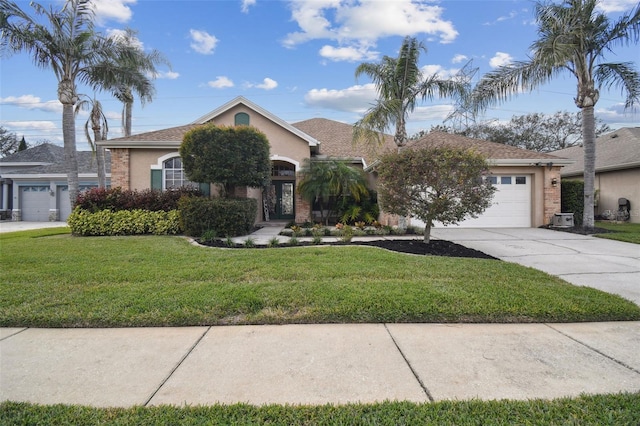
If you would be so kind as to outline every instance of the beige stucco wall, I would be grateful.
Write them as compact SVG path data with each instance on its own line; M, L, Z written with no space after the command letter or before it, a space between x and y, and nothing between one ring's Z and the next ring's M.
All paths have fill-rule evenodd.
M275 123L243 105L237 105L237 106L216 117L212 120L215 124L233 126L235 121L235 114L242 112L247 113L250 118L250 125L256 128L265 134L270 144L270 154L272 158L284 161L291 160L297 162L299 167L302 166L303 160L310 157L310 150L309 143Z
M601 215L607 210L614 212L618 210L618 199L623 197L629 199L631 204L631 213L630 222L635 223L640 223L640 168L637 168L596 174L595 187L599 192L599 196L598 205L595 211L595 215Z
M157 164L159 159L160 158L168 154L175 153L177 156L178 150L177 146L175 149L131 149L129 163L130 189L135 190L141 190L150 188L151 184L151 166Z

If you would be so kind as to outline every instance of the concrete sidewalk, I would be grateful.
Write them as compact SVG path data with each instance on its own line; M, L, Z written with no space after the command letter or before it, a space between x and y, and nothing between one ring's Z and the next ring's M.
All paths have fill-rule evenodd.
M424 402L457 399L520 399L577 396L582 393L640 392L640 322L614 322L609 323L553 324L449 324L367 324L102 329L0 329L0 400L24 401L46 404L64 403L105 407L109 406L188 405L221 403L284 404L366 403L389 400Z

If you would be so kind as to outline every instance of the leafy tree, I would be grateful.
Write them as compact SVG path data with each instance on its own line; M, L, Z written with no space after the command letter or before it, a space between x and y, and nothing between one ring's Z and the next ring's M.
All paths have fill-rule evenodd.
M301 178L298 184L298 190L301 196L312 204L317 201L321 214L321 221L328 225L328 221L332 214L336 212L339 198L352 197L358 203L362 197L369 195L366 183L366 179L362 171L350 166L346 162L334 159L328 160L310 160L306 159L301 171Z
M378 98L375 105L366 112L363 118L356 123L354 129L354 140L378 140L388 127L395 126L394 142L399 147L404 146L408 140L406 129L406 123L408 116L415 108L419 98L423 100L432 99L436 96L464 95L466 91L466 85L457 80L440 79L437 74L426 76L421 72L418 63L421 51L426 52L426 47L414 38L406 37L403 41L398 57L384 56L379 63L362 63L356 69L355 75L358 77L364 74L370 77L375 85L378 93Z
M1 126L0 127L0 157L4 157L11 154L15 153L18 149L19 142L18 142L16 134L12 132Z
M513 116L509 122L503 124L494 122L475 123L465 128L461 128L457 130L447 126L432 126L431 131L441 131L458 134L473 138L487 140L521 148L541 152L550 152L581 144L582 140L581 130L582 124L582 114L578 112L573 114L563 111L551 115L539 113L534 113L518 116ZM611 128L600 120L596 120L596 137L611 131ZM423 131L411 137L417 140L427 133Z
M594 228L595 139L596 135L594 110L599 98L600 88L618 87L627 94L625 107L631 107L640 100L640 74L632 62L603 62L604 55L618 45L636 45L640 39L640 4L636 5L631 14L625 14L615 22L611 22L605 14L596 10L599 0L565 0L561 3L537 3L535 10L539 38L530 45L530 59L503 66L483 77L474 90L473 102L480 109L509 98L523 91L531 91L567 71L577 79L577 91L574 102L582 112L582 137L584 149L584 205L583 228Z
M58 99L63 104L62 122L66 170L71 204L74 205L78 192L78 166L77 162L74 107L78 100L77 82L85 83L95 90L106 87L113 87L117 84L131 85L148 84L150 79L134 64L143 63L145 58L141 56L139 50L115 39L104 37L94 31L94 13L91 0L66 0L61 10L54 10L52 5L49 9L35 2L30 3L35 12L33 16L22 10L15 2L0 0L0 26L3 50L14 53L21 52L29 53L38 67L52 70L58 81Z
M440 146L432 148L407 149L397 153L388 154L382 157L377 169L379 181L378 194L383 210L402 216L412 215L425 222L424 242L429 244L431 227L436 220L445 224L455 224L467 217L476 217L489 206L495 189L487 179L483 179L489 172L489 166L484 157L474 152Z
M236 187L245 186L260 188L266 187L270 184L271 174L270 149L267 137L261 132L253 127L243 126L230 127L207 124L190 130L185 134L179 151L187 177L192 181L220 184L224 190L221 195L228 198L233 196Z

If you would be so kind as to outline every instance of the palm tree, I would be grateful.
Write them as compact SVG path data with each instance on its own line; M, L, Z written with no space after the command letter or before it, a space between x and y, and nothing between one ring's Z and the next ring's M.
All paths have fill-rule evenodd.
M394 143L399 147L404 146L409 140L406 130L406 123L409 113L413 112L419 99L432 99L437 95L445 97L455 95L465 96L466 86L461 82L454 79L440 79L437 74L424 76L419 67L418 62L421 51L426 52L426 47L414 38L406 37L403 41L398 57L384 56L379 63L363 63L358 66L355 73L356 77L367 75L372 79L378 93L378 98L375 105L366 112L363 118L356 123L354 129L354 140L379 140L388 127L395 125Z
M90 98L84 95L84 99L79 100L75 107L76 114L81 110L89 109L89 117L84 125L85 135L90 146L96 158L98 179L98 185L101 189L106 187L106 177L105 154L104 148L98 145L98 142L107 139L108 131L108 121L103 111L101 102L95 98ZM92 138L90 129L94 133Z
M122 124L123 132L125 137L130 136L132 132L132 114L134 99L134 93L138 95L142 105L144 106L146 102L151 102L155 93L154 85L133 85L121 84L111 89L113 94L119 101L123 103L122 118ZM145 52L137 47L136 38L136 32L130 29L126 29L124 34L118 36L121 42L138 49L140 56L136 62L130 65L137 67L137 70L154 79L157 72L156 65L160 64L164 64L170 67L170 63L160 52L155 49L149 52ZM121 65L127 66L126 63Z
M138 50L115 39L104 37L94 31L93 19L94 15L91 0L67 0L61 10L55 11L52 6L48 9L35 2L30 3L35 11L35 16L31 16L14 3L7 0L0 0L0 24L2 47L11 52L26 52L32 55L36 66L53 70L58 82L58 99L63 104L62 122L66 170L71 206L75 204L78 192L78 162L77 164L74 106L78 100L76 83L80 82L88 85L95 90L105 87L113 87L118 84L132 84L149 85L151 81L134 65L141 60Z
M605 53L612 50L615 45L637 44L640 38L640 3L632 13L621 17L615 22L610 22L606 15L595 10L599 0L566 0L559 4L537 3L535 11L539 37L530 47L532 53L529 59L501 67L483 77L474 90L473 101L480 110L507 99L521 91L531 91L567 71L577 79L577 92L574 102L582 113L582 137L584 149L584 203L583 228L594 228L595 142L596 136L594 109L599 97L600 88L620 88L627 93L625 107L630 108L640 100L640 75L632 62L604 63L603 58Z
M351 167L343 161L335 160L306 160L301 171L302 178L298 184L298 190L301 196L312 204L317 201L320 209L321 221L328 225L328 220L336 206L335 200L341 197L352 196L356 201L360 201L361 197L368 195L365 178L361 170Z

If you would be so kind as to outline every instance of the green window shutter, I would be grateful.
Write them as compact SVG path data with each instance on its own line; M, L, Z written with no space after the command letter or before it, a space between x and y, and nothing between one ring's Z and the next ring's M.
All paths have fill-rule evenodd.
M210 184L206 183L199 183L199 188L201 192L202 190L203 195L208 196L210 196Z
M162 190L162 170L151 170L151 189Z

